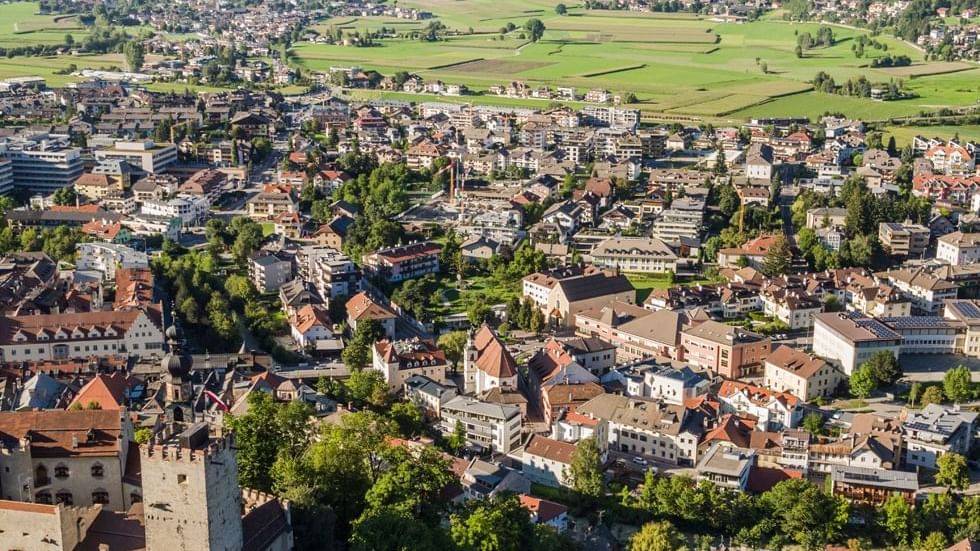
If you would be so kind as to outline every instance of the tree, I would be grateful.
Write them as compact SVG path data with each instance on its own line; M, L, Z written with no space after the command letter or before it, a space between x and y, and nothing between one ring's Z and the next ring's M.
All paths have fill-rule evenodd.
M124 46L124 52L129 70L135 72L141 69L145 60L145 47L141 40L132 40Z
M55 192L52 198L55 205L74 205L78 198L77 194L73 186L67 186L59 189Z
M348 392L352 399L362 404L369 404L376 407L380 407L386 404L388 400L388 385L380 371L373 369L354 369L345 383Z
M948 541L945 535L941 532L937 531L932 531L928 535L922 543L920 547L921 551L944 551L948 546Z
M463 360L463 356L468 340L468 334L464 331L453 331L440 335L436 345L445 353L447 360L451 362L453 371L457 369L459 362Z
M880 522L891 537L893 542L901 546L905 546L909 544L913 535L916 531L913 510L904 497L899 494L892 494L882 506L879 512Z
M542 37L545 30L545 26L540 19L534 18L527 20L523 28L528 34L528 38L533 42L537 42Z
M805 415L802 424L804 429L810 433L815 435L820 434L824 423L823 416L816 412Z
M560 16L563 16L567 14L567 8L565 4L561 3L560 3L555 6L555 13Z
M944 396L941 387L935 385L931 385L922 393L921 404L923 407L931 404L941 404L944 400Z
M236 435L239 480L242 486L270 492L273 484L272 468L281 453L291 457L300 454L311 440L307 423L312 412L310 407L299 401L294 401L281 405L276 403L270 395L264 392L253 392L248 395L248 411L243 415L229 418L229 425Z
M540 333L544 328L545 322L543 314L539 308L534 308L532 312L529 324L529 328L531 332L536 333Z
M399 432L404 436L410 438L415 436L420 433L423 427L423 412L419 406L410 402L399 402L392 405L390 412L390 417L395 421L399 428Z
M466 445L467 442L465 429L461 421L457 419L452 434L447 438L446 443L447 445L453 452L458 454Z
M910 388L908 398L910 406L914 407L916 401L922 393L922 387L921 383L917 382L913 382Z
M872 356L864 365L869 367L880 385L892 384L902 376L902 370L894 354L888 351L879 351Z
M955 402L962 402L970 400L973 394L972 390L971 373L967 367L961 365L951 369L944 375L943 384L943 391L946 397Z
M629 548L632 551L675 551L679 549L683 546L683 540L679 537L679 533L671 523L667 521L649 522L643 525L638 532L631 537Z
M812 483L801 479L793 479L778 483L761 497L760 504L772 520L776 521L779 530L806 549L814 549L821 548L840 534L849 517L849 506L847 501L840 497L828 495Z
M65 35L64 40L65 45L69 48L69 49L73 47L75 43L75 40L72 34L69 33Z
M938 470L935 476L935 482L950 489L965 490L969 485L969 477L966 459L964 456L953 452L947 452L940 456L936 462Z
M134 440L139 444L144 444L148 443L151 439L153 435L152 429L147 428L143 428L137 429L134 433Z
M461 512L451 515L450 520L450 537L460 551L518 551L526 549L535 549L535 533L534 526L531 522L529 511L521 505L516 495L510 494L494 499L474 500L467 501Z
M764 260L762 267L762 271L768 276L773 277L786 274L790 271L792 255L788 241L784 234L778 234L773 241L772 245Z
M853 371L850 377L849 386L851 393L855 396L862 399L870 397L873 392L877 389L878 381L872 369L865 364Z
M579 441L573 454L567 477L572 488L580 494L589 498L598 499L604 495L604 481L602 470L601 454L594 437L588 437Z

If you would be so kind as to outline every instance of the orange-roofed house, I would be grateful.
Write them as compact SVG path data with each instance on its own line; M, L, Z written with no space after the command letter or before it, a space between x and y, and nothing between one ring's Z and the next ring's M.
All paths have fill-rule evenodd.
M539 435L533 435L523 451L522 468L524 474L531 482L556 487L568 485L568 473L577 444L555 440Z
M291 336L298 345L304 349L309 349L315 347L316 341L333 338L332 324L327 309L317 304L306 304L297 310L294 316L289 320L291 328Z
M358 322L370 319L375 320L383 327L385 334L389 339L393 339L395 334L395 323L398 315L388 307L377 302L368 294L362 291L349 299L345 306L347 313L348 324L352 332L356 331Z
M718 251L718 264L719 268L739 268L738 263L740 257L745 256L748 260L750 266L756 269L761 269L765 259L776 240L777 235L763 235L749 241L744 244L740 247L728 248L723 248Z
M843 373L830 363L789 346L780 346L766 358L765 365L764 386L777 391L788 392L806 401L810 401L820 396L830 396L844 378Z
M127 476L127 457L137 452L132 441L133 430L128 413L116 410L86 410L78 411L48 410L44 411L0 412L0 439L14 444L6 453L0 454L0 486L4 498L46 504L62 503L79 506L98 504L109 510L124 511L140 498L139 481Z
M547 525L552 527L561 532L568 528L568 507L564 505L544 499L527 495L521 495L519 499L522 506L531 512L531 519L533 523Z
M791 394L783 392L778 392L754 385L731 380L727 380L722 385L718 393L722 413L735 413L757 419L756 430L777 431L789 428L797 428L802 418L803 412L800 400Z
M467 394L474 394L481 395L490 389L497 388L517 390L517 363L506 347L493 330L484 323L479 330L469 339L464 357L464 389Z
M389 385L391 391L396 391L403 388L405 381L411 377L417 375L423 376L437 382L442 382L445 378L446 370L448 366L445 353L430 341L416 337L408 340L383 340L374 344L372 352L372 367L383 374L385 380Z
M138 381L128 378L122 371L117 371L109 375L99 374L81 388L67 409L77 409L81 408L94 409L91 404L99 404L97 409L109 411L119 411L125 407L130 389Z

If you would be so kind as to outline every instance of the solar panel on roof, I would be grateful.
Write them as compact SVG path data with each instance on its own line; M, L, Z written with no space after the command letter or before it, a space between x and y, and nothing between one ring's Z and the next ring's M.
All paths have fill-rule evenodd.
M975 303L971 302L963 302L956 305L962 313L971 318L980 318L980 309Z

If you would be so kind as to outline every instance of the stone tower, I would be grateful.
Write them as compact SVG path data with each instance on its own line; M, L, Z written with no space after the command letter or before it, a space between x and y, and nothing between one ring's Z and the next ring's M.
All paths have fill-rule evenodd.
M149 443L140 447L147 551L239 551L243 548L242 511L242 496L239 484L233 434L211 437L207 423L197 423L181 433L168 436L165 431Z

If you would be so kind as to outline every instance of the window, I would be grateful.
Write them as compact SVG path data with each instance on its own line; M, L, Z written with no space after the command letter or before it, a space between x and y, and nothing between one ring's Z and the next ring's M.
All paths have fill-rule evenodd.
M177 480L179 484L185 484L187 481L187 475L185 474L178 474L177 476Z
M54 472L55 470L55 477L61 479L69 477L70 472L67 466L62 464L55 467Z
M130 497L131 503L141 503L142 501L142 495L137 492L131 492Z
M73 496L71 492L66 490L59 490L56 495L56 503L61 503L67 505L73 505Z
M46 490L37 493L35 497L35 502L43 504L53 504L51 492Z
M95 504L109 504L109 496L108 492L102 489L98 489L92 492L92 502Z
M92 477L97 478L102 478L104 475L104 467L100 464L97 463L91 466L91 473Z

